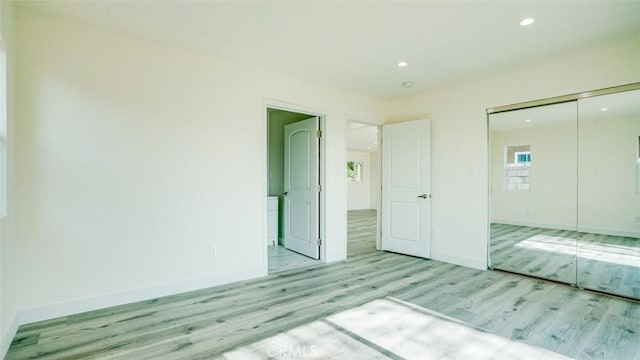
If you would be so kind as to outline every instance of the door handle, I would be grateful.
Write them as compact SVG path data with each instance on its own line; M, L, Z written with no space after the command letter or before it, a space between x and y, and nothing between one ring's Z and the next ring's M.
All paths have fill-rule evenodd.
M285 191L283 194L285 196L289 195L287 194L289 193Z
M430 199L431 197L431 195L429 194L421 194L423 195L418 195L418 198L426 199Z

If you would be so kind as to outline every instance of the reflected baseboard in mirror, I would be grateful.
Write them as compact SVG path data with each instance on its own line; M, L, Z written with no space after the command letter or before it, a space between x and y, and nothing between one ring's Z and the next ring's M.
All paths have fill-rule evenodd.
M501 107L487 110L489 135L489 188L490 234L489 257L493 268L572 284L582 288L640 300L640 83L616 87Z
M491 223L490 229L491 237L491 262L493 268L507 271L520 273L569 284L576 284L576 266L575 262L576 250L576 231L543 228L495 223Z
M578 286L584 288L640 299L640 238L584 233L579 233L578 260Z

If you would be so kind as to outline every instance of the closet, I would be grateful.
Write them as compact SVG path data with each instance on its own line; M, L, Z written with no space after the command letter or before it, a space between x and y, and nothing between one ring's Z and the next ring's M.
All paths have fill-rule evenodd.
M490 221L489 264L493 268L570 284L578 287L640 300L640 83L617 87L496 108L488 109L489 149L489 207Z

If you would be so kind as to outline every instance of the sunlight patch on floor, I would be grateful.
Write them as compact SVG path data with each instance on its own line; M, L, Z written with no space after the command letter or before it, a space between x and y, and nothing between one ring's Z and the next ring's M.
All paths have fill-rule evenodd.
M578 249L580 258L628 266L640 267L640 248L620 245L612 245L600 243L580 242L581 245ZM537 234L519 242L514 246L534 250L545 251L574 256L576 255L576 246L577 242L575 238L569 238Z
M390 298L376 300L354 309L348 310L308 324L297 327L287 332L254 343L224 354L222 358L231 359L378 359L442 359L568 359L563 356L544 349L507 339L473 327L429 310L425 309Z

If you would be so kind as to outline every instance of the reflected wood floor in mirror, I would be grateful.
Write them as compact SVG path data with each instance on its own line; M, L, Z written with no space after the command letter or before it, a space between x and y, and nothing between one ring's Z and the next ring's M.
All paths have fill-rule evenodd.
M371 234L363 237L350 230L349 259L337 263L316 265L275 274L263 278L235 283L21 326L6 359L189 359L228 358L230 352L281 334L292 334L289 330L311 324L389 296L453 318L515 342L521 342L579 359L640 359L640 303L579 290L557 283L501 272L475 270L450 264L375 250L375 212L349 212L349 223ZM333 341L340 355L333 358L360 359L362 347L382 358L393 358L393 353L365 333L341 332L350 338L348 342ZM359 324L375 324L365 313ZM477 343L478 359L483 357L483 343ZM327 339L321 338L316 345L327 344ZM254 358L266 359L270 355L265 353ZM518 353L515 357L526 357L527 353Z
M493 268L574 284L584 288L640 299L640 239L628 237L586 233L571 231L492 223L491 228L491 259ZM575 260L576 246L579 257Z
M575 257L577 240L575 231L540 228L492 223L490 227L490 250L491 266L496 269L510 271L571 284L576 284L576 264Z
M579 233L578 252L578 285L582 287L615 294L640 299L640 239L637 238L585 233Z

